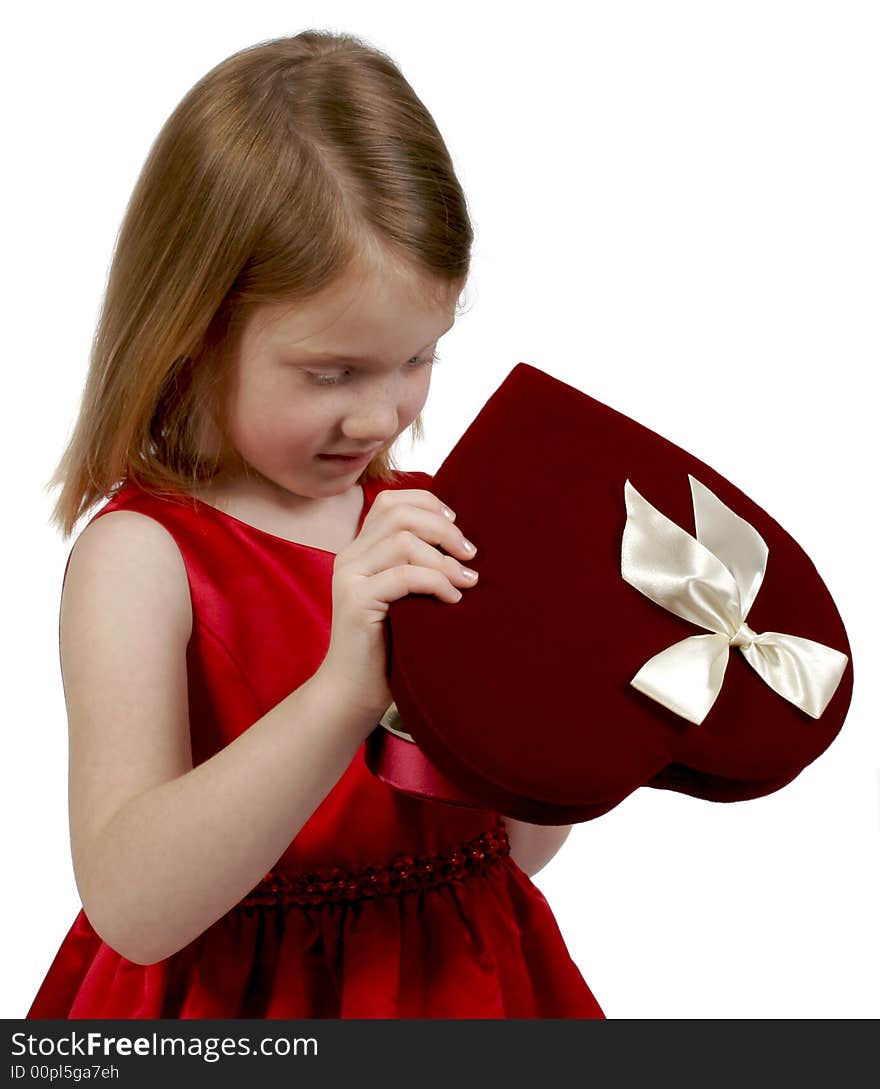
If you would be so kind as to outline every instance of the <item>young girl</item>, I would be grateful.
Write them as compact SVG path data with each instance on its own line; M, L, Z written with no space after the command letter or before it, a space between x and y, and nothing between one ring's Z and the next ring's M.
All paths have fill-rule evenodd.
M52 483L63 485L54 516L67 537L82 514L109 497L76 539L63 580L59 644L70 733L70 820L74 871L83 904L27 1014L31 1018L602 1018L603 1013L569 955L546 900L529 879L558 849L569 830L527 826L490 811L423 802L398 793L369 774L362 745L393 699L386 678L385 618L390 604L410 593L431 594L453 607L465 592L480 593L465 565L477 554L425 474L392 468L391 447L409 426L418 436L438 339L451 327L468 273L473 233L449 154L428 112L390 59L350 36L310 31L240 51L209 72L184 98L162 130L143 169L120 231L77 426Z

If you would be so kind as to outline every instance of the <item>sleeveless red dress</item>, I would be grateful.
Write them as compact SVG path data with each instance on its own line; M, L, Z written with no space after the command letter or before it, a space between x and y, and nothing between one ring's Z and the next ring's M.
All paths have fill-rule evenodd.
M348 768L269 873L251 893L184 948L160 962L144 966L124 958L100 938L81 909L61 945L26 1016L30 1018L604 1018L603 1013L568 952L546 899L512 859L503 819L496 813L410 798L377 780L365 766L363 744ZM271 535L192 497L153 497L130 480L92 518L117 509L135 510L156 519L173 535L185 563L192 601L193 631L187 650L189 711L194 766L214 755L315 673L326 653L331 633L333 553ZM393 483L366 482L358 532L377 492L385 487L431 489L432 476L419 472L398 472Z

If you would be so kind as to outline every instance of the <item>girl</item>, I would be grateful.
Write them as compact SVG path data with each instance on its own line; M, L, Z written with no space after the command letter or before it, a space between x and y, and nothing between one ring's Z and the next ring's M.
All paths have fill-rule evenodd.
M569 830L531 827L492 812L427 803L399 794L373 778L363 762L363 743L393 699L386 680L385 619L390 603L410 593L432 594L452 607L478 580L464 565L476 554L424 473L394 469L390 448L409 426L418 436L438 339L452 326L468 271L473 232L447 149L430 116L392 61L352 36L308 31L241 50L213 69L185 96L160 133L141 174L120 230L77 427L51 484L63 485L54 516L65 536L96 501L109 498L78 537L63 579L59 645L70 732L70 814L73 863L82 906L28 1012L29 1018L544 1018L604 1016L567 950L545 899L529 879L558 849Z

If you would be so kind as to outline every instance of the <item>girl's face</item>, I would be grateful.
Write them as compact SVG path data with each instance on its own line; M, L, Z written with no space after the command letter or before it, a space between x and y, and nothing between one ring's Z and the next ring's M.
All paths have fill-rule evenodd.
M255 312L243 330L229 376L225 407L226 425L235 465L222 479L247 481L241 486L261 489L283 504L301 497L316 499L342 494L356 484L367 463L323 459L320 454L362 453L374 456L380 448L389 447L422 410L429 392L432 356L440 337L452 327L459 287L441 302L426 302L411 281L394 272L346 278L306 304L267 306Z

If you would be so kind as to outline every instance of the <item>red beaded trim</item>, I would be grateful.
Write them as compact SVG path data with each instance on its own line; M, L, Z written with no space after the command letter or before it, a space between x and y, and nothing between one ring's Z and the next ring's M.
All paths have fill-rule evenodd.
M508 833L502 824L494 829L445 853L420 853L414 856L397 856L385 865L368 866L353 872L336 867L307 873L289 874L272 870L236 907L270 906L291 903L306 907L335 902L347 902L383 895L389 895L446 884L472 874L484 872L490 864L510 851Z

